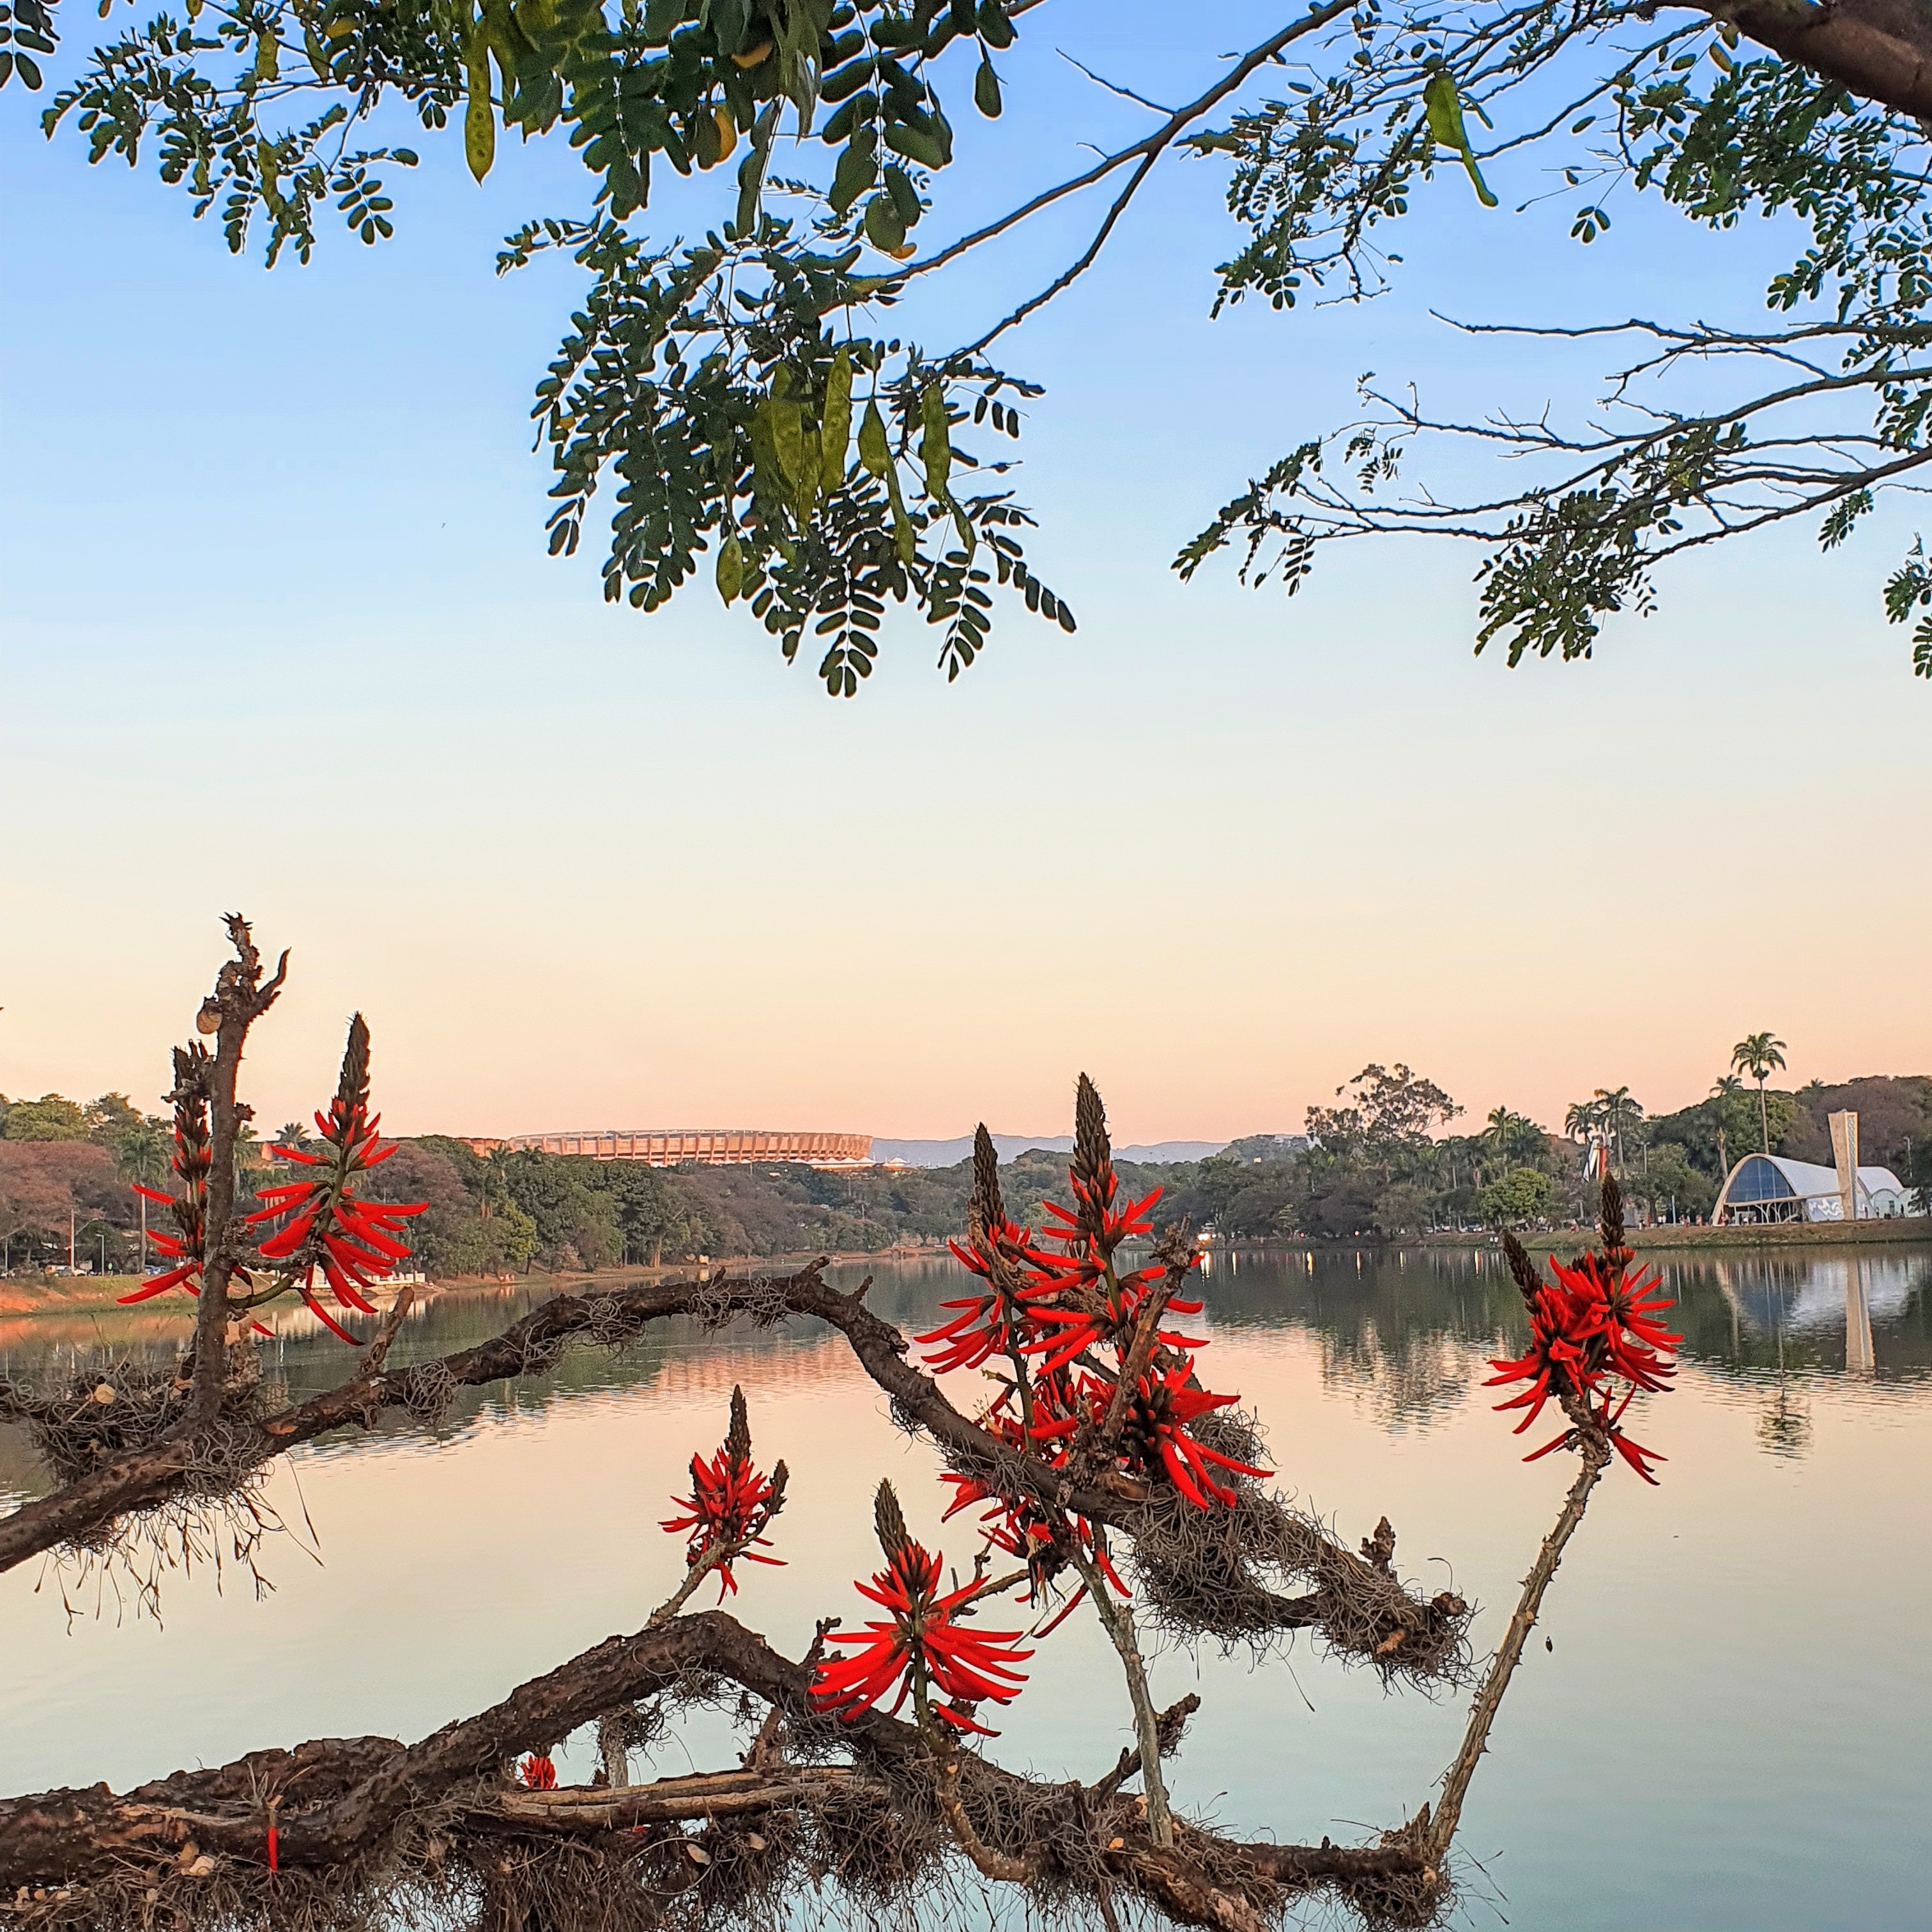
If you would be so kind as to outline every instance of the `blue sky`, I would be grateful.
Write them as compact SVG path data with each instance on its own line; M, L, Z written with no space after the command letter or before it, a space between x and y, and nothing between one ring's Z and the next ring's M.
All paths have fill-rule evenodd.
M1932 1067L1931 922L1922 872L1931 699L1877 597L1913 525L1895 512L1828 559L1793 526L1672 568L1655 618L1612 621L1587 665L1474 659L1472 556L1387 544L1328 558L1292 604L1214 571L1182 587L1168 561L1222 500L1300 436L1347 417L1359 373L1414 382L1445 411L1587 405L1594 358L1454 335L1429 314L1564 321L1635 313L1749 318L1789 234L1762 223L1714 238L1634 203L1592 248L1568 244L1569 199L1510 214L1544 178L1496 171L1505 211L1484 214L1453 170L1419 194L1396 292L1368 307L1208 318L1214 264L1233 248L1214 165L1180 160L1156 176L1100 265L1004 347L1009 364L1046 383L1022 445L1037 566L1080 614L1077 638L1009 613L982 662L949 688L923 626L902 621L862 696L840 705L702 590L652 619L602 604L595 554L544 556L545 460L530 453L528 400L573 299L567 264L497 279L495 246L527 215L582 211L585 178L558 144L505 154L480 190L444 136L400 191L398 239L376 250L329 236L310 268L236 259L154 178L38 136L29 97L0 96L4 776L0 1089L153 1094L218 952L218 914L244 907L298 976L254 1058L261 1112L278 1122L326 1090L348 1011L368 1012L392 1126L478 1132L587 1124L817 1126L898 1134L1058 1130L1083 1066L1134 1139L1287 1127L1366 1060L1408 1059L1479 1112L1503 1100L1548 1120L1595 1084L1628 1083L1658 1108L1701 1094L1745 1030L1780 1032L1798 1078ZM974 126L926 232L966 222L1141 129L1147 116L1084 80L1056 50L1152 93L1192 92L1262 12L1214 9L1208 50L1161 42L1174 10L1056 2L1030 16L995 142ZM956 340L1051 274L1099 212L1083 202L907 304L905 333ZM660 202L662 232L702 218L688 194Z

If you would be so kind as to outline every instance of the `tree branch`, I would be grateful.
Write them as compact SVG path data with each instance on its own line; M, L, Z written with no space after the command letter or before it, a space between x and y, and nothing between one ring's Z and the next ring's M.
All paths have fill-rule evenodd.
M267 1807L275 1802L281 1871L317 1874L376 1853L406 1814L462 1798L464 1786L494 1777L504 1760L567 1734L616 1705L666 1691L694 1671L722 1676L801 1724L812 1724L808 1666L784 1658L726 1613L712 1610L605 1642L518 1689L490 1709L442 1728L414 1747L375 1738L317 1741L290 1750L263 1750L211 1772L182 1772L118 1796L102 1784L0 1799L0 1887L86 1885L170 1862L188 1844L244 1868L265 1867ZM550 1835L595 1833L801 1806L838 1786L868 1780L902 1803L929 1782L931 1757L916 1727L872 1711L839 1729L854 1755L853 1765L721 1772L633 1787L545 1792L483 1790L464 1808L468 1816ZM1170 1849L1154 1846L1135 1805L1108 1794L1091 1811L1120 1882L1178 1923L1245 1932L1262 1922L1245 1892L1258 1883L1274 1895L1421 1878L1424 1857L1410 1843L1357 1848L1240 1844L1181 1826ZM972 1785L995 1800L1001 1817L1039 1816L1042 1800L1092 1801L1101 1789L1040 1784L971 1756ZM1243 1892L1228 1889L1229 1873L1244 1874Z
M452 1391L546 1370L572 1336L586 1336L602 1345L627 1340L654 1320L689 1312L718 1323L739 1314L766 1322L790 1314L813 1316L841 1330L862 1366L903 1416L962 1462L989 1470L1002 1485L1135 1537L1162 1521L1161 1508L1145 1485L1112 1472L1084 1482L1012 1449L956 1410L932 1378L909 1364L904 1335L823 1280L824 1259L786 1277L648 1282L601 1295L562 1295L547 1302L489 1342L405 1369L361 1373L336 1388L266 1418L226 1413L218 1420L223 1468L237 1478L296 1444L346 1426L368 1427L388 1408L439 1414ZM1247 1579L1253 1600L1276 1629L1315 1629L1348 1653L1378 1656L1399 1671L1441 1648L1433 1640L1459 1628L1464 1606L1450 1598L1424 1600L1310 1526L1294 1568L1313 1577L1318 1587L1303 1598L1282 1598ZM55 1493L0 1518L0 1573L33 1556L104 1530L121 1515L164 1501L181 1487L208 1436L205 1426L193 1423L146 1448L131 1452Z
M1778 55L1843 85L1850 93L1920 119L1932 118L1932 10L1918 0L1706 0L1692 9L1726 22Z
M1161 127L1142 139L1105 158L1083 173L1040 194L996 220L901 272L904 276L926 272L999 236L1051 204L1100 181L1131 160L1139 164L1082 256L1043 291L1031 298L958 354L974 355L1061 292L1090 266L1155 162L1182 130L1238 89L1257 68L1276 57L1283 48L1347 13L1354 0L1322 0L1322 3L1244 55L1220 80L1193 100L1171 113Z

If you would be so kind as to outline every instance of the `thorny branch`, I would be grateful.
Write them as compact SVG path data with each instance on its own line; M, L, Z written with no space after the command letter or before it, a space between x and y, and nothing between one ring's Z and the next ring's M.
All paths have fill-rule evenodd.
M504 1828L566 1838L703 1820L710 1844L736 1826L870 1789L898 1811L934 1801L927 1744L916 1726L870 1711L841 1730L853 1756L849 1767L788 1763L620 1789L536 1793L507 1790L493 1780L499 1766L625 1702L668 1693L705 1673L729 1681L780 1712L801 1742L825 1734L809 1711L809 1673L724 1612L707 1610L606 1642L518 1689L490 1710L446 1726L412 1748L375 1738L322 1741L168 1779L118 1796L101 1785L0 1800L0 1887L108 1883L125 1873L171 1874L185 1844L266 1882L265 1799L278 1793L281 1882L305 1870L322 1874L376 1852L412 1815L437 1814L456 1841ZM1014 1860L1013 1823L1041 1810L1090 1821L1082 1843L1042 1842L1060 1883L1091 1888L1096 1873L1182 1924L1226 1928L1258 1925L1258 1906L1326 1889L1341 1895L1420 1884L1424 1854L1405 1837L1370 1848L1242 1844L1192 1826L1178 1826L1172 1848L1154 1844L1138 1804L1118 1796L1118 1774L1089 1786L1042 1784L971 1756L959 1762L957 1798L972 1832L998 1858Z

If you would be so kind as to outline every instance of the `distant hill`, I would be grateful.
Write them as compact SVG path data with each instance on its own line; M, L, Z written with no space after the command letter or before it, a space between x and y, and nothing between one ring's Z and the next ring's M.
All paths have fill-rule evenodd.
M970 1135L942 1140L890 1139L875 1136L872 1142L872 1159L876 1162L900 1161L911 1167L936 1168L952 1167L970 1158L973 1142ZM1170 1164L1197 1161L1219 1152L1229 1143L1223 1141L1172 1141L1146 1145L1115 1146L1114 1154L1122 1162L1154 1164ZM1071 1136L1039 1137L998 1134L992 1136L1000 1160L1005 1162L1030 1150L1069 1154L1074 1145Z

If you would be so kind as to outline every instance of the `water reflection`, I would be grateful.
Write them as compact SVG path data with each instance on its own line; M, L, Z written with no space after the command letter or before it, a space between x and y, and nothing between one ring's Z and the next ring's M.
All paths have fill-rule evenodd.
M1492 1250L1365 1250L1316 1252L1222 1252L1210 1258L1203 1276L1210 1330L1302 1330L1318 1342L1322 1381L1390 1430L1426 1430L1486 1396L1480 1386L1492 1358L1520 1354L1526 1335L1522 1304L1502 1256ZM1804 1385L1817 1376L1862 1378L1877 1392L1900 1391L1932 1370L1932 1248L1902 1247L1674 1258L1661 1265L1688 1363L1765 1390L1764 1446L1780 1456L1802 1454L1808 1440ZM728 1330L722 1346L687 1319L658 1324L622 1355L574 1350L548 1376L460 1394L446 1418L430 1429L392 1412L373 1433L431 1449L479 1426L600 1390L648 1384L673 1403L709 1402L751 1358L801 1385L841 1379L850 1369L845 1347L819 1324L799 1322L778 1330ZM0 1374L29 1385L106 1368L128 1356L159 1361L170 1357L185 1330L185 1318L130 1322L66 1316L0 1327ZM435 1297L414 1310L392 1354L398 1365L478 1344L538 1304L541 1294L510 1287ZM909 1330L928 1322L962 1280L956 1263L940 1258L877 1268L869 1306ZM343 1352L312 1320L290 1327L266 1349L266 1373L293 1401L332 1385L344 1371ZM48 1485L15 1430L0 1426L0 1498L43 1493ZM312 1453L353 1454L363 1438L344 1435Z
M1670 1455L1661 1490L1610 1484L1565 1566L1545 1625L1556 1652L1534 1648L1474 1792L1466 1826L1514 1924L1573 1931L1924 1924L1923 1814L1932 1792L1932 1651L1854 1640L1877 1604L1910 1606L1932 1591L1932 1544L1901 1529L1932 1509L1932 1249L1832 1250L1676 1258L1665 1270L1686 1336L1684 1375L1644 1436ZM927 1454L905 1440L839 1340L808 1324L714 1334L673 1322L622 1354L571 1353L547 1376L466 1395L433 1431L396 1416L286 1459L275 1496L292 1520L312 1514L323 1565L283 1553L266 1604L196 1578L172 1588L166 1627L66 1626L27 1570L0 1578L0 1791L106 1777L120 1784L302 1736L370 1732L416 1738L642 1616L676 1558L655 1526L694 1445L715 1440L730 1385L745 1384L760 1449L793 1467L782 1570L761 1574L737 1608L784 1648L802 1651L820 1614L853 1607L850 1579L869 1566L869 1492L890 1473L931 1534L943 1504ZM1485 1605L1476 1640L1491 1644L1565 1477L1553 1460L1524 1468L1480 1382L1488 1358L1521 1349L1521 1301L1496 1253L1217 1255L1205 1280L1204 1371L1259 1410L1284 1478L1352 1542L1387 1511L1400 1532L1397 1562ZM1335 1670L1304 1647L1286 1670L1250 1674L1243 1658L1158 1657L1156 1693L1199 1689L1205 1704L1174 1773L1178 1796L1235 1831L1342 1837L1414 1812L1454 1748L1459 1704L1385 1696L1370 1674ZM1078 1619L1063 1630L994 1749L1051 1775L1092 1774L1123 1743L1111 1654ZM28 1380L96 1367L118 1349L166 1354L170 1330L81 1322L0 1330L0 1375ZM526 1310L531 1298L510 1292L438 1298L407 1324L394 1359L418 1359L478 1342ZM880 1268L869 1305L907 1328L925 1322L961 1277L938 1263ZM297 1399L340 1378L345 1353L326 1338L293 1335L275 1345L269 1367ZM0 1429L0 1490L43 1488L16 1434Z

